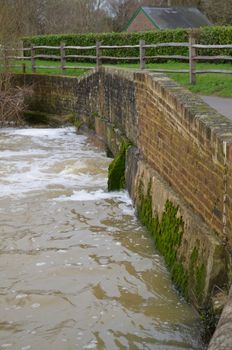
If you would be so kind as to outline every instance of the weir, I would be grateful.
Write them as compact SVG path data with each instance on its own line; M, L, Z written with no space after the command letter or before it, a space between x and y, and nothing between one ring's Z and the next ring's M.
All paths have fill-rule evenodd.
M214 314L224 303L231 283L232 211L231 203L232 197L232 123L207 105L199 98L187 91L165 76L146 72L107 68L103 68L80 78L24 75L15 78L18 83L34 84L34 95L30 101L30 108L39 111L64 114L72 112L76 119L95 129L98 136L102 138L113 154L117 154L122 141L129 141L132 145L127 154L126 183L142 221L151 231L171 270L175 282L189 300L204 314ZM175 232L173 237L170 232Z

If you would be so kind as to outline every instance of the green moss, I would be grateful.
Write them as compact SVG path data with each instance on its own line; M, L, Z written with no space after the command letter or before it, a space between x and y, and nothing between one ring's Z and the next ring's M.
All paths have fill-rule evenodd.
M112 162L110 163L108 171L108 189L109 191L113 191L120 190L125 188L125 168L126 152L127 150L130 145L129 143L122 142L118 153Z
M153 215L152 206L152 199L150 193L151 183L148 188L147 195L143 195L143 186L140 182L139 193L140 203L138 212L140 220L148 229L152 235L158 249L164 257L166 263L170 270L174 282L179 290L187 297L188 275L183 266L182 262L177 259L177 252L180 245L183 232L183 220L177 216L178 208L173 205L171 201L167 200L161 220L156 216Z
M190 276L190 280L192 288L191 288L193 293L194 293L195 300L197 300L201 305L204 294L205 281L206 273L205 265L203 263L199 265L198 260L198 248L194 247L193 251L190 257L189 272Z
M184 270L183 264L181 262L175 261L172 268L171 267L172 278L178 289L184 296L187 300L189 299L188 292L188 285L189 277L188 273Z
M183 234L183 228L184 226L182 218L177 216L178 206L174 206L171 201L167 200L160 224L160 233L156 241L157 246L160 251L164 256L166 262L171 272L173 280L180 291L187 297L188 275L185 271L181 260L177 259L177 255L178 249L180 245Z
M74 118L72 114L63 115L53 114L48 113L35 110L31 111L28 110L24 112L24 118L27 123L31 125L41 126L58 127L66 123L72 123L72 118Z
M64 117L64 122L67 123L74 124L75 120L76 120L75 115L74 113L68 113L70 114L66 114Z
M200 301L201 302L204 295L204 288L205 284L206 270L204 264L200 264L202 265L196 267L195 272L195 276L194 274L195 280L195 289L198 301Z
M75 118L72 123L73 123L73 125L76 129L76 131L79 131L81 127L84 123L82 120L78 119Z
M190 268L193 268L198 258L198 251L196 247L194 247L193 251L190 257Z
M46 113L38 111L25 111L24 114L25 121L29 123L30 124L43 124L48 125L49 123L49 117L48 113Z
M174 206L171 201L167 200L165 206L161 219L159 220L158 216L153 213L152 207L151 184L148 187L147 194L144 195L144 190L143 183L140 181L139 188L139 200L138 213L140 221L145 225L153 237L157 248L163 256L168 267L169 267L173 281L177 287L186 298L189 299L189 290L191 290L191 295L194 294L194 299L201 305L203 300L206 274L206 269L204 264L199 264L198 246L195 246L190 257L189 268L184 267L183 259L178 254L178 250L180 246L184 230L184 224L182 218L178 216L178 206Z

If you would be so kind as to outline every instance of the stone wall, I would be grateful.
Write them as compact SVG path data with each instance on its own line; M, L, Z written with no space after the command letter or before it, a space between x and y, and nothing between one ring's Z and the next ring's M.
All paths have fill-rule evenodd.
M232 348L231 333L232 335L232 287L229 294L229 296L228 301L223 311L219 322L216 330L211 340L209 345L208 350L231 350Z
M19 74L14 76L15 84L25 84L33 87L33 95L28 100L28 108L32 110L50 113L63 114L69 113L71 112L86 115L91 115L90 110L96 111L96 104L98 100L98 91L99 75L96 71L94 74L87 74L83 77L85 78L52 76L46 75L30 75L32 74L23 75Z
M231 205L232 195L232 123L208 106L199 98L193 95L162 74L153 74L147 72L108 68L101 68L99 72L95 71L80 78L31 75L19 76L15 78L17 82L33 83L35 93L30 102L30 108L42 111L65 113L73 112L77 118L83 119L92 125L94 121L97 134L103 138L112 152L116 153L121 140L125 137L130 140L135 147L135 152L128 158L127 171L127 183L138 210L141 205L141 196L151 198L152 216L161 220L167 201L171 201L178 209L177 216L183 218L184 228L180 244L176 253L180 271L179 275L183 275L187 284L187 295L199 309L229 283L231 267L230 262L232 243L232 233L231 229L232 219Z

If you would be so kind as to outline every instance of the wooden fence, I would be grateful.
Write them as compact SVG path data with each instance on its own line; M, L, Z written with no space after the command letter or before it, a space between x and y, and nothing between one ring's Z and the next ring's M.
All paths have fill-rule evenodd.
M31 68L33 73L36 73L37 69L60 69L63 75L67 69L94 69L96 64L97 69L107 60L119 62L121 60L138 62L141 69L146 69L146 62L149 61L162 59L188 61L189 65L188 69L149 69L149 71L168 73L188 73L190 84L196 84L196 74L217 73L232 74L232 70L217 70L213 69L199 70L196 69L196 61L215 61L219 60L228 61L232 61L232 56L221 55L213 56L199 56L197 53L198 49L232 49L232 44L222 45L209 45L197 44L194 37L190 35L189 38L189 42L175 43L146 44L142 39L138 45L129 45L113 46L104 45L100 42L96 42L96 44L92 46L66 46L65 43L60 43L60 46L31 46L30 48L8 49L0 47L0 51L3 51L2 59L8 67L21 68L24 73L26 72L26 64L10 64L10 61L28 60L31 61ZM163 47L183 47L188 48L188 55L164 55L146 56L146 48L160 48ZM138 56L129 57L105 56L102 55L102 50L109 49L115 50L120 49L128 50L127 49L137 48L138 52ZM71 60L92 60L95 62L95 66L67 65L67 60ZM36 62L38 59L47 60L57 60L60 62L60 66L44 65L37 65ZM57 55L40 54L37 52L41 50L57 50ZM93 55L84 55L80 52L84 50L94 50L95 54ZM77 54L66 54L67 50L77 51ZM21 55L12 54L20 51ZM24 52L29 52L29 54L24 55Z

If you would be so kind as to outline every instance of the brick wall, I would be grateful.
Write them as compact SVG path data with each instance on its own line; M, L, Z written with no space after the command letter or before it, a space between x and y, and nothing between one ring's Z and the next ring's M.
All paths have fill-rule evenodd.
M231 207L230 203L232 178L231 179L231 154L227 155L226 165L223 147L227 143L227 149L231 150L232 138L232 123L209 107L204 104L200 99L185 91L167 78L139 73L135 77L136 85L138 116L138 128L139 132L138 141L138 147L146 160L170 185L204 220L214 230L223 241L228 239L232 248L231 219ZM225 199L225 190L228 194Z
M134 19L130 24L128 28L127 27L127 32L144 31L152 30L156 30L155 26L152 23L146 16L142 11L134 18Z
M122 130L138 147L141 155L161 176L188 205L202 218L224 243L228 242L232 249L232 203L232 123L203 102L201 99L187 91L168 78L163 75L141 72L129 72L125 70L102 69L100 89L105 91L99 96L102 106L101 115L108 116L109 120Z
M123 133L139 148L140 154L147 162L198 215L208 224L209 228L214 230L222 241L228 242L228 246L232 249L232 123L208 106L199 98L184 89L168 78L161 74L155 74L139 71L131 71L123 69L103 68L98 72L91 73L81 78L25 75L23 79L27 83L33 83L35 94L31 101L31 108L43 111L64 113L72 111L77 117L92 118L100 116ZM18 76L17 80L22 82L22 77Z

